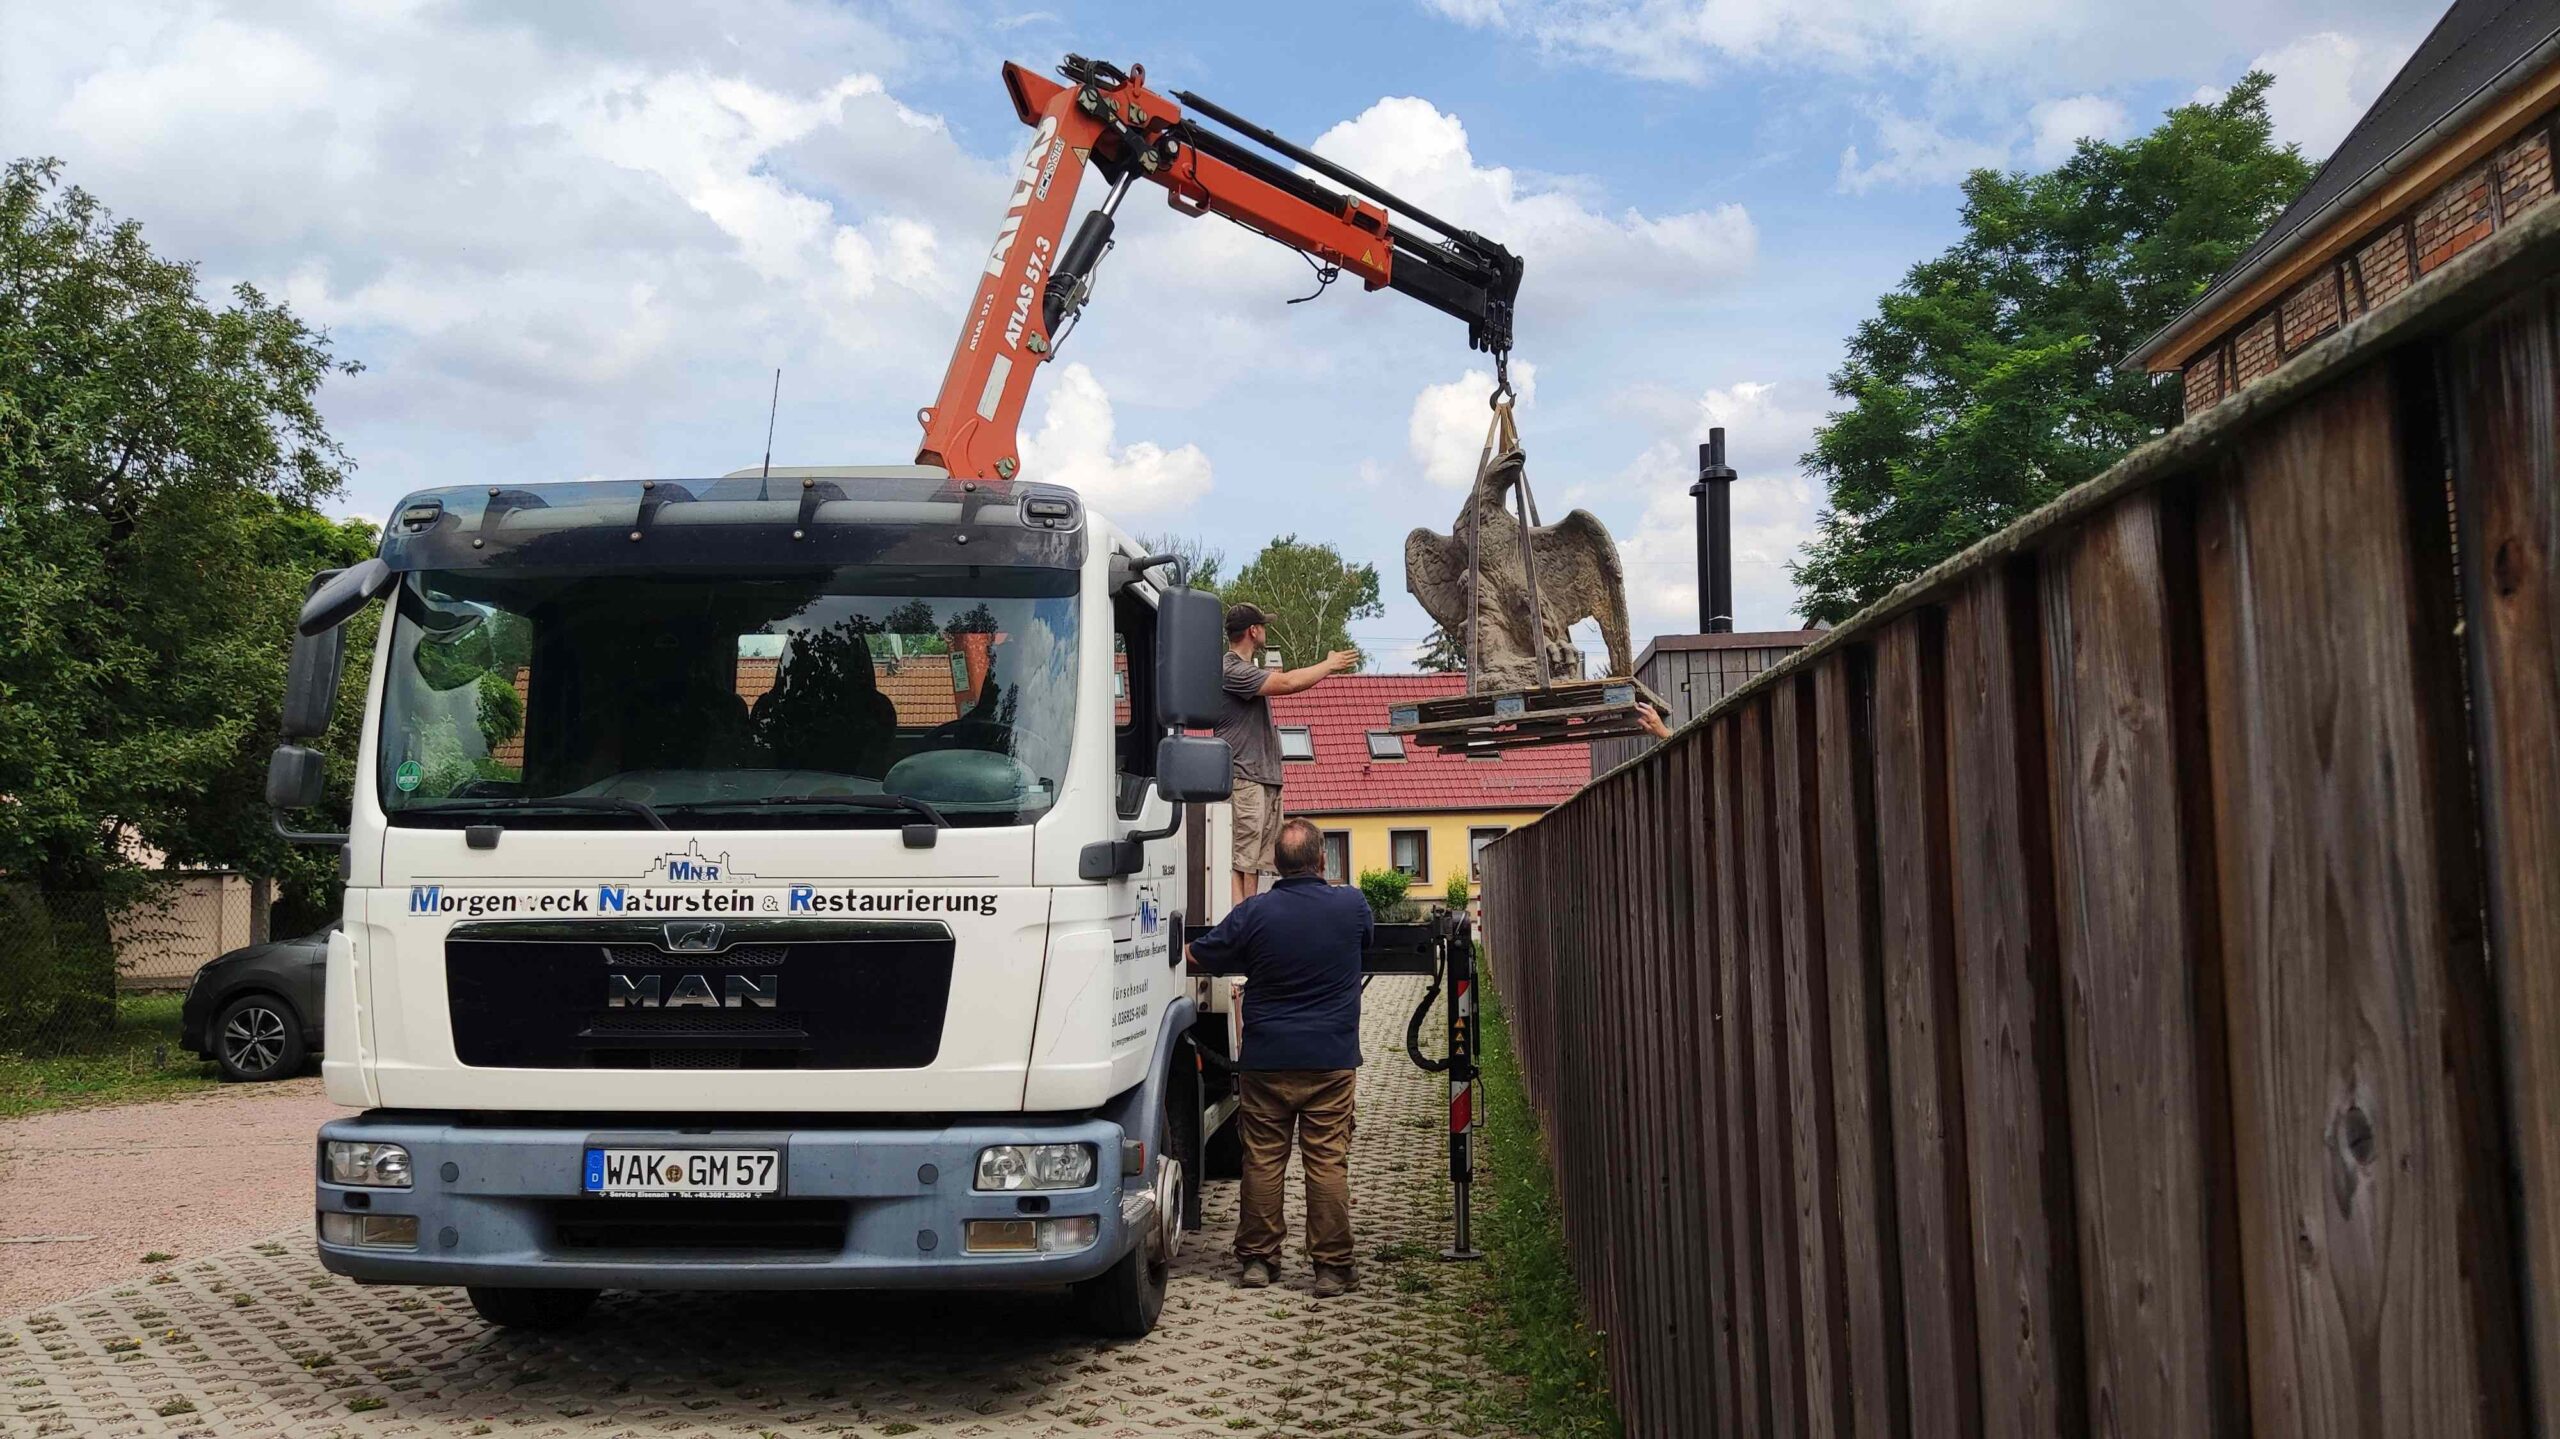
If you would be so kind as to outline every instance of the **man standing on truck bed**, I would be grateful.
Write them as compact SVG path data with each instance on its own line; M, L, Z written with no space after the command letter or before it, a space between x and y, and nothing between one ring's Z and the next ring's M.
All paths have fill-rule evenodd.
M1331 1298L1355 1287L1347 1153L1354 1129L1363 955L1373 932L1372 912L1358 889L1328 885L1322 877L1322 836L1313 824L1300 818L1283 824L1274 846L1280 879L1272 890L1237 906L1220 924L1190 942L1186 952L1195 968L1245 977L1242 1047L1236 1061L1240 1105L1235 1116L1244 1164L1235 1245L1242 1287L1266 1287L1272 1282L1286 1233L1282 1194L1293 1129L1302 1153L1307 1217L1305 1248L1314 1269L1316 1297Z
M1293 670L1267 671L1256 662L1267 642L1269 616L1250 601L1228 607L1224 626L1229 645L1223 668L1224 702L1213 731L1229 744L1233 756L1232 833L1233 902L1240 903L1257 892L1260 876L1273 870L1274 844L1283 820L1281 801L1283 772L1278 733L1269 705L1270 698L1302 692L1357 663L1357 651L1335 650L1320 662Z

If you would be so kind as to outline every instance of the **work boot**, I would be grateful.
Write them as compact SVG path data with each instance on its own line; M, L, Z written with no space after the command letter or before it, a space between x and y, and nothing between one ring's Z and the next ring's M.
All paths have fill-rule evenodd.
M1356 1272L1349 1266L1316 1266L1313 1291L1316 1298L1323 1299L1338 1297L1357 1288Z
M1270 1287L1274 1281L1273 1267L1268 1260L1257 1258L1248 1258L1241 1263L1237 1284L1240 1288L1257 1289Z

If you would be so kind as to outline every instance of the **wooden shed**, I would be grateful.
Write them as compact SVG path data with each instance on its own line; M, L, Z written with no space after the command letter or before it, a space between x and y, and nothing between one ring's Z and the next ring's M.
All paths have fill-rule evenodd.
M1725 694L1820 636L1821 630L1775 631L1661 635L1650 641L1637 660L1637 678L1673 706L1666 718L1675 729L1718 702ZM1643 736L1599 740L1591 743L1590 773L1594 778L1646 751L1655 741Z

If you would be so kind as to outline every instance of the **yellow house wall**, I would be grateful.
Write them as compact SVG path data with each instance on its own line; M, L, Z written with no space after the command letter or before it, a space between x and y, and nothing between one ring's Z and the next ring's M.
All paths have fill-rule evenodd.
M1367 813L1345 815L1303 814L1326 833L1347 832L1351 840L1351 873L1346 877L1356 882L1360 872L1391 868L1390 831L1420 829L1429 833L1428 877L1415 883L1410 893L1418 900L1441 895L1451 873L1465 873L1470 828L1493 826L1516 828L1537 818L1544 811L1534 810L1472 812L1435 812L1419 814Z

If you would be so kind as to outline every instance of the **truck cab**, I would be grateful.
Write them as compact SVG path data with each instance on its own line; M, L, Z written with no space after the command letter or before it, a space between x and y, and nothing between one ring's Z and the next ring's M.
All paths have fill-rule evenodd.
M1181 732L1206 720L1219 660L1218 609L1061 486L958 480L928 467L751 471L715 479L456 487L411 494L391 513L377 558L319 583L305 609L269 792L283 816L321 798L322 760L350 618L379 598L347 828L295 838L339 845L347 890L327 967L328 1093L361 1112L325 1125L316 1148L316 1239L326 1268L371 1283L462 1284L493 1322L543 1326L574 1320L602 1289L1073 1286L1105 1332L1150 1329L1223 1105L1211 1090L1229 1027L1181 965L1196 884L1198 807L1226 795L1226 746Z

